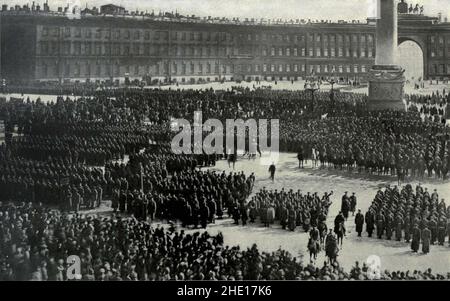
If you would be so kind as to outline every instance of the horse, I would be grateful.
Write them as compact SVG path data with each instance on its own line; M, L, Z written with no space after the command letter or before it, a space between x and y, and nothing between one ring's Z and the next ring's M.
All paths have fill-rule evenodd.
M310 254L310 261L313 262L312 258L313 260L313 257L315 262L317 258L317 256L318 252L319 254L320 248L319 241L312 239L314 238L309 238L308 245L308 250Z
M345 224L341 222L335 232L337 236L337 242L339 246L339 243L342 248L343 243L343 239L345 235L346 231L344 225Z
M323 245L325 240L326 234L327 236L327 230L328 232L327 226L324 222L320 222L318 226L319 233L320 237L320 244Z
M329 260L329 263L332 264L336 261L338 254L339 250L337 245L336 243L336 239L334 238L329 240L328 239L325 249L325 253Z

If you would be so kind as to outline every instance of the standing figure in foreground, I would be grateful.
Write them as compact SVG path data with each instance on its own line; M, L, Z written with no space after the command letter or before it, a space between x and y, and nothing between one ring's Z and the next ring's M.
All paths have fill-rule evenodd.
M361 212L361 210L358 210L358 214L357 212L355 219L356 231L358 233L358 237L361 237L361 234L363 230L364 222L364 216Z
M274 182L274 178L276 169L276 167L274 163L272 163L269 168L270 178L272 181L273 182Z

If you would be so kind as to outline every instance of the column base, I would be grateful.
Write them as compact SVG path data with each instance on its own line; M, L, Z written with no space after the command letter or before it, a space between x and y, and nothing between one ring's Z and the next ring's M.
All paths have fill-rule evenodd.
M406 105L404 102L404 86L405 82L404 71L401 67L397 66L376 65L372 67L369 73L369 97L368 106L370 111L387 110L406 111Z

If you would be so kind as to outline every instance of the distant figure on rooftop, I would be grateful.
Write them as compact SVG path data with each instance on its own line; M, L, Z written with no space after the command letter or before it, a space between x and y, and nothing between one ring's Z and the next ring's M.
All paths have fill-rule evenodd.
M399 2L398 5L398 13L401 14L407 14L408 12L408 4L404 1L406 0L401 0L400 4Z

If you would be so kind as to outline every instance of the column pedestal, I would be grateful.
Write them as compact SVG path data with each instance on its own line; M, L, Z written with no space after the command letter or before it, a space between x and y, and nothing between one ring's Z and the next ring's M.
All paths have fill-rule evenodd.
M368 106L370 111L379 110L389 110L406 111L406 106L404 102L404 86L405 82L404 71L401 67L389 65L374 65L369 72L369 101Z

